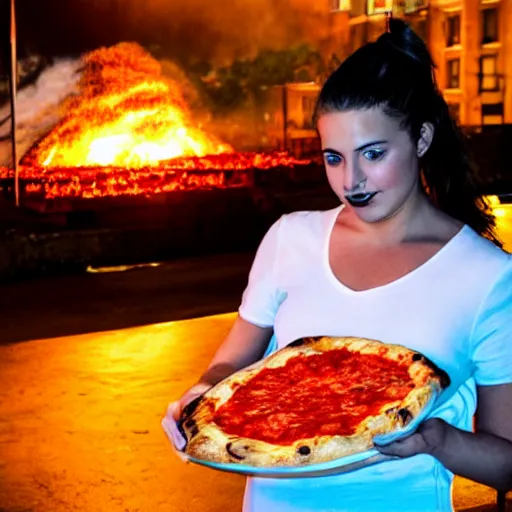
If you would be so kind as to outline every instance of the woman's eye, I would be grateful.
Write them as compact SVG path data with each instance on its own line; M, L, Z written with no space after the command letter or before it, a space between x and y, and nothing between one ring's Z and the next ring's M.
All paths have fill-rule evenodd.
M331 166L335 166L340 164L342 159L339 155L331 154L325 154L324 158L327 165Z
M377 161L379 160L384 156L385 152L384 150L375 149L366 150L363 154L366 159L370 161Z

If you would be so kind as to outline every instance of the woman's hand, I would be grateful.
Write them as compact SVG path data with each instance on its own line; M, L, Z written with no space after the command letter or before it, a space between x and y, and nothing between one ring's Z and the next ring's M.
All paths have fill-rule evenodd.
M453 428L444 421L438 418L433 418L426 421L419 426L416 432L404 438L387 445L375 445L375 449L384 454L403 458L413 456L419 454L428 454L433 456L442 451L448 429Z
M172 417L176 421L178 421L184 408L185 407L196 398L202 395L212 387L212 384L204 382L199 382L190 388L183 394L181 398L176 401L168 405L167 415Z

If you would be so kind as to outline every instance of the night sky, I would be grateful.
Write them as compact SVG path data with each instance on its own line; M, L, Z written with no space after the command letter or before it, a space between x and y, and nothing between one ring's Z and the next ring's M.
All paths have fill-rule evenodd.
M319 7L309 0L224 0L217 2L204 0L16 0L18 39L18 51L20 58L27 53L42 53L48 56L72 56L97 47L114 44L120 41L136 41L146 45L158 45L165 55L185 63L200 60L221 62L232 58L253 56L261 48L281 48L315 39L319 31L326 30L319 22L323 6ZM8 45L8 0L0 0L2 4L2 38L5 42L3 48Z

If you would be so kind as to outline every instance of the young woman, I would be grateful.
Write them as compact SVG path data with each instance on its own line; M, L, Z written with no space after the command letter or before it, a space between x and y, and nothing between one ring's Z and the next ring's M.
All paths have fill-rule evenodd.
M452 474L458 474L504 491L512 487L512 257L496 246L491 218L471 181L471 168L446 104L434 81L432 60L423 42L400 20L391 20L389 32L355 52L328 78L317 101L316 118L329 182L342 204L334 210L299 212L284 216L269 229L258 250L234 326L201 380L170 408L176 416L185 404L231 373L261 358L270 341L278 349L300 337L317 335L356 336L404 345L425 354L450 374L452 384L439 408L413 435L378 450L399 458L350 473L309 479L248 479L243 511L450 511Z

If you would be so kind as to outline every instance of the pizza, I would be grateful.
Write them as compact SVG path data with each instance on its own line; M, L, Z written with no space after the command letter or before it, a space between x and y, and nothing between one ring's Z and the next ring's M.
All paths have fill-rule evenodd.
M178 427L186 440L185 453L194 458L219 463L240 463L258 467L293 467L329 461L371 449L375 436L399 431L418 415L435 395L450 384L449 376L423 355L404 347L361 338L324 336L299 339L265 359L231 375L186 406L178 422Z

